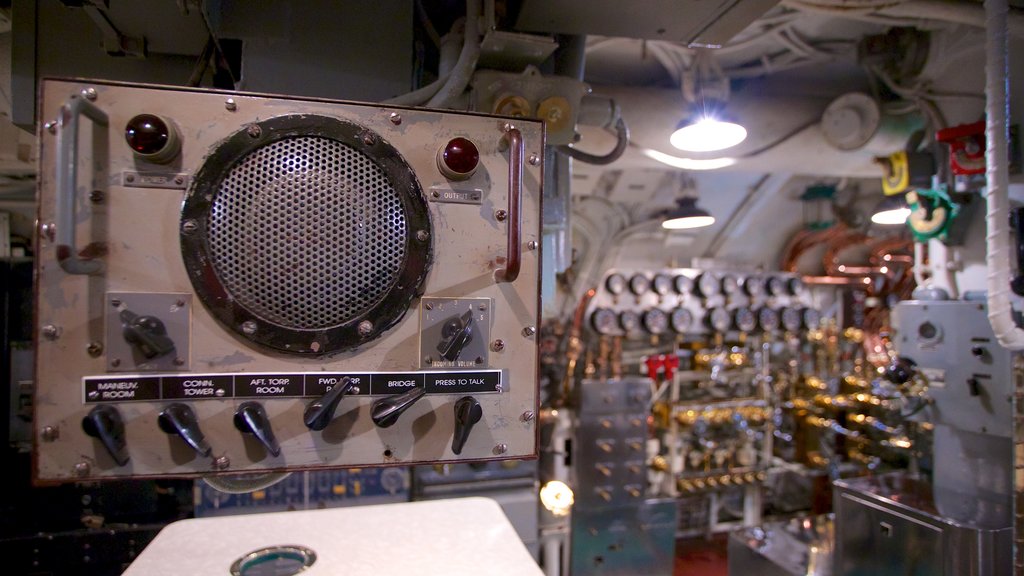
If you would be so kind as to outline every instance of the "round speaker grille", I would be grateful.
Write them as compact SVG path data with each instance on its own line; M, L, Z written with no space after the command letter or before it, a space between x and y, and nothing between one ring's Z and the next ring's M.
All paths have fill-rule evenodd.
M395 149L367 129L334 118L303 116L276 117L239 132L217 147L197 174L183 210L182 251L198 296L221 322L251 341L287 352L321 354L345 350L376 337L402 317L420 288L430 262L429 221L426 205L414 174Z
M212 206L209 228L209 241L215 269L227 289L249 310L287 328L318 329L334 327L366 312L372 305L380 301L397 280L405 255L405 241L408 231L401 199L386 175L368 156L333 139L300 136L281 140L253 151L231 170L221 184Z

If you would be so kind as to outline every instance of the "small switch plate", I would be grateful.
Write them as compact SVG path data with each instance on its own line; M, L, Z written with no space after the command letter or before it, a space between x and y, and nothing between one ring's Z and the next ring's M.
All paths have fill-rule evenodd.
M438 368L471 370L489 367L489 347L492 301L488 298L448 298L430 297L421 299L420 310L420 366L425 369ZM471 312L473 320L473 334L471 339L464 347L455 362L442 359L438 347L445 338L444 326L449 320L463 316L467 312Z
M129 372L158 371L165 372L186 371L190 369L190 331L192 295L188 293L140 293L110 292L106 294L104 319L106 343L104 347L107 371L112 372ZM175 349L172 353L150 359L143 358L124 337L120 312L124 308L140 316L154 316L164 324L168 337L174 342Z

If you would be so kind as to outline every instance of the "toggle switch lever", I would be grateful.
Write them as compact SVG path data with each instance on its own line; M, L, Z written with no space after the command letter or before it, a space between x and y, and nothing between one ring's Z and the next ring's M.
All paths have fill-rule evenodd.
M140 316L127 309L122 309L119 314L122 324L122 334L126 341L146 359L154 359L172 353L175 349L175 345L172 339L167 336L167 331L163 321L154 316Z
M201 456L209 456L212 450L199 426L197 417L191 407L182 403L175 403L166 407L158 416L158 423L161 430L170 435L176 434Z
M340 382L320 398L308 404L304 412L303 419L305 424L309 429L317 431L325 429L333 418L336 408L343 396L352 393L358 393L358 389L350 378L344 376Z
M234 416L234 424L237 429L244 434L251 434L257 438L271 455L275 457L279 456L281 451L279 444L273 432L270 421L262 405L254 401L246 401L240 405Z
M455 418L455 428L452 445L453 454L460 455L465 444L474 425L480 421L482 417L482 408L477 400L471 396L465 396L456 401L454 406Z
M468 343L472 341L474 327L472 311L467 311L460 317L454 316L446 320L442 328L442 340L436 348L444 360L454 362Z
M91 410L88 415L83 418L82 423L83 430L86 434L99 440L118 466L125 466L129 460L126 442L124 424L120 413L115 407L107 405L98 405Z
M405 392L375 401L372 405L371 410L371 417L375 425L382 428L389 427L396 423L399 417L418 400L425 395L425 389L421 387L416 387Z

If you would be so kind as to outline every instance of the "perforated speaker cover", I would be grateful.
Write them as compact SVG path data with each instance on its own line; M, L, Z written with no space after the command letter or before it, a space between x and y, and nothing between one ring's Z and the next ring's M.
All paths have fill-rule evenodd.
M431 260L431 232L427 205L415 174L396 150L370 130L342 120L323 116L289 115L252 124L218 144L197 173L183 207L181 227L182 256L198 297L220 322L249 341L283 352L320 355L343 351L372 340L400 320L419 292Z

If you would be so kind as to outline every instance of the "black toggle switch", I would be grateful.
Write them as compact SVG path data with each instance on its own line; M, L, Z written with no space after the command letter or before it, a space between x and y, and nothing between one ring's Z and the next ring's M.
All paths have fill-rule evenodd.
M454 316L446 320L442 328L442 341L438 344L437 349L443 359L452 362L458 359L460 353L473 338L473 331L474 327L472 311L468 311L461 316Z
M160 319L154 316L140 316L124 308L120 313L120 317L122 324L122 332L126 341L146 359L154 359L174 352L175 345L172 339L168 337L166 327Z
M358 389L350 378L344 377L339 384L335 386L320 398L308 404L303 415L304 423L309 429L317 431L325 429L333 418L336 408L343 396L352 393L358 393Z
M271 455L275 457L279 456L281 451L279 444L273 432L270 421L262 405L254 401L246 401L240 405L234 416L234 426L244 434L251 434L257 438Z
M967 380L967 383L969 388L969 392L972 397L976 397L981 395L981 384L977 378L972 377Z
M123 420L119 412L115 407L107 405L97 405L82 419L82 428L87 435L99 439L114 461L120 466L126 465L130 459L128 454Z
M382 428L389 427L396 423L399 417L418 400L425 395L425 389L421 387L416 387L405 392L375 401L372 405L371 410L371 417L375 425Z
M159 414L158 423L162 431L170 435L176 434L180 437L201 456L209 456L212 450L200 428L195 413L191 407L182 403L175 403L168 406Z
M483 413L482 408L477 400L471 396L465 396L456 401L454 406L455 418L455 428L452 445L453 454L460 455L465 444L474 425L480 421Z

